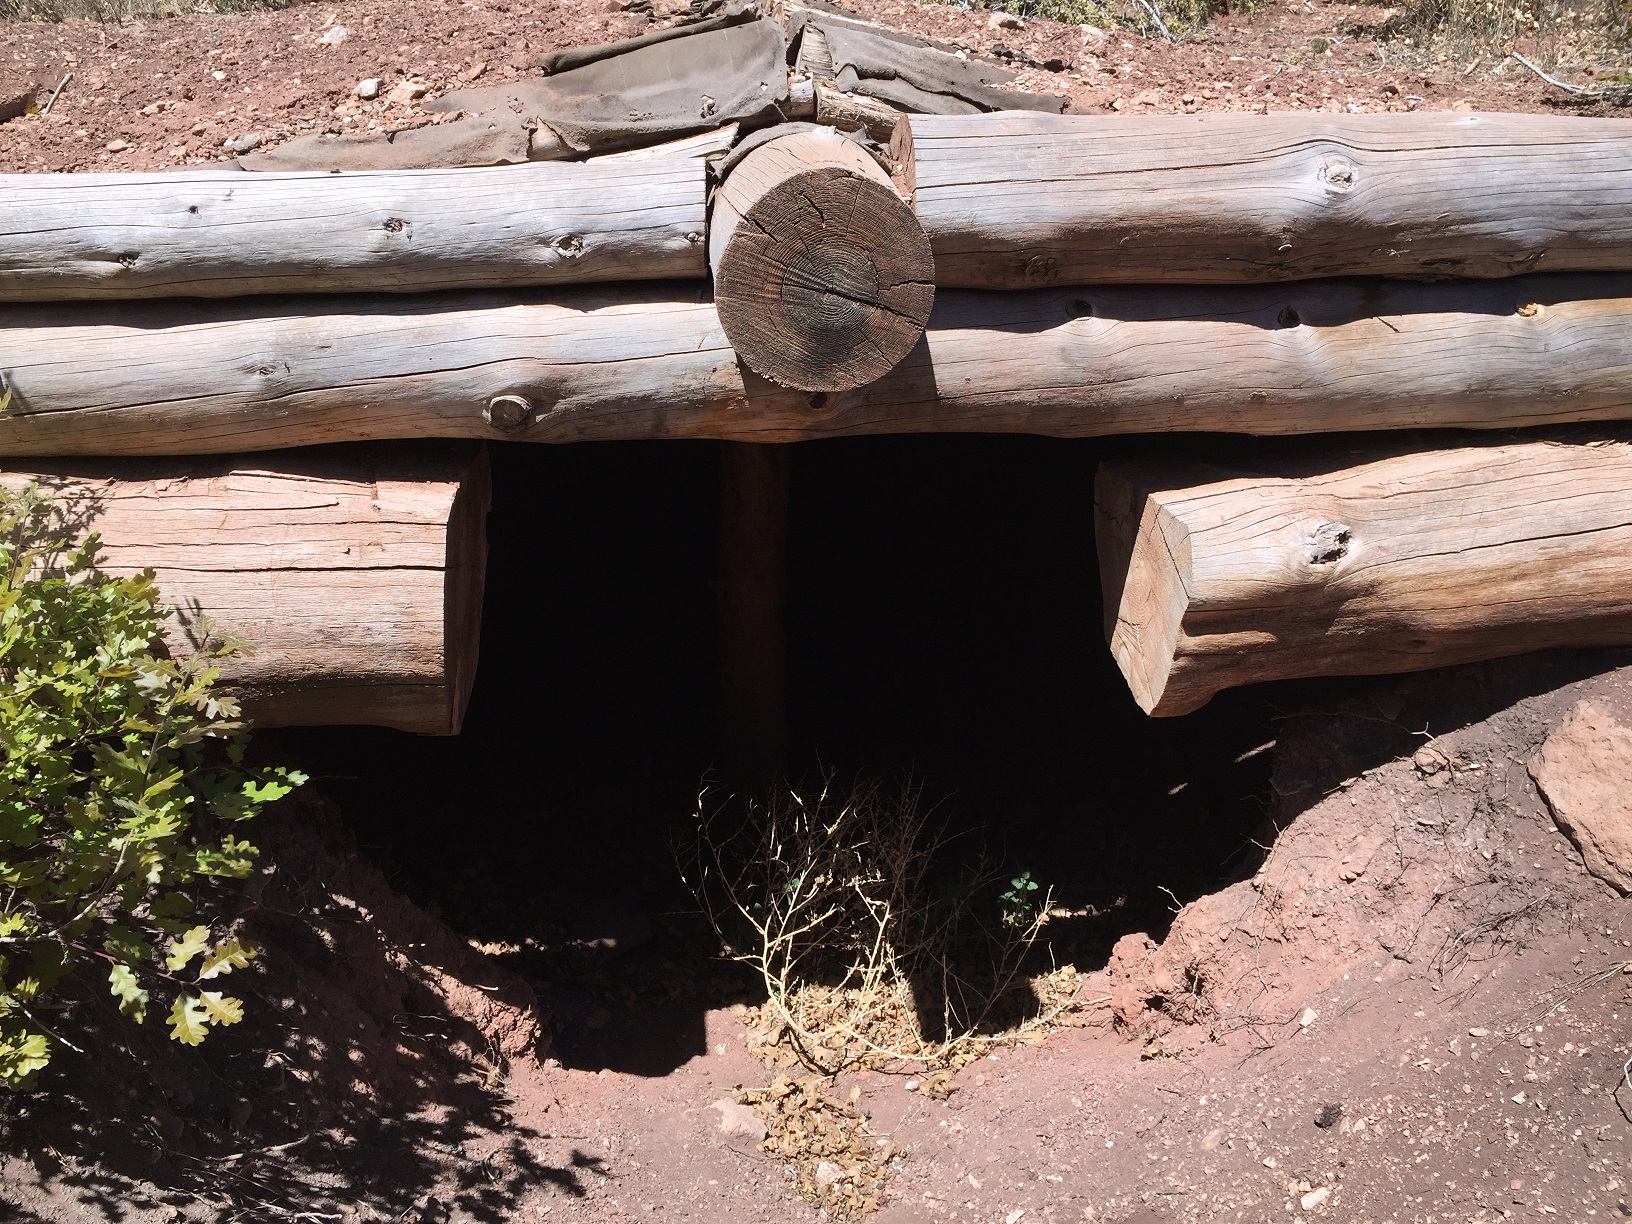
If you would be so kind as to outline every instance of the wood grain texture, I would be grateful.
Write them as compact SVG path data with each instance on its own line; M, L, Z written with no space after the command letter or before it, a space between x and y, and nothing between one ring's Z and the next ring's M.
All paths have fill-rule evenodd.
M505 295L302 299L280 302L0 308L0 369L13 389L13 408L0 417L0 455L212 453L393 437L511 438L541 442L659 438L712 438L767 442L862 434L937 432L1029 433L1064 437L1178 430L1281 434L1436 427L1498 428L1632 418L1632 276L1572 274L1479 283L1320 282L1248 287L1108 287L1039 293L942 293L922 342L887 377L844 394L796 393L758 379L739 365L705 293L681 300L656 287L565 291L547 304ZM522 402L500 413L493 402L508 395Z
M658 156L459 169L326 173L209 171L198 173L0 174L0 301L36 301L357 291L410 292L456 287L491 288L613 281L695 278L705 274L705 162L689 145Z
M1011 112L976 116L910 116L917 213L931 240L941 287L1016 289L1057 284L1268 281L1355 275L1488 278L1549 271L1632 269L1632 131L1621 120L1458 112L1327 116L1226 114L1104 118Z
M716 192L711 206L709 252L721 325L746 366L782 385L808 391L843 391L875 381L900 361L919 342L934 299L934 266L923 231L885 172L861 146L831 130L818 127L779 136L745 154Z
M441 443L191 459L143 459L7 464L0 481L14 489L35 480L54 493L54 504L76 531L102 534L101 570L121 575L154 568L162 599L178 608L168 636L182 650L200 612L216 629L253 642L256 651L225 662L224 684L242 698L246 714L263 726L370 724L429 734L456 734L469 696L477 659L489 489L486 449L472 443Z
M1152 715L1187 714L1224 688L1271 679L1412 671L1551 648L1632 644L1632 441L1623 435L1589 442L1524 441L1413 451L1310 452L1300 460L1253 459L1251 469L1150 458L1103 463L1096 481L1096 522L1108 640L1138 704Z

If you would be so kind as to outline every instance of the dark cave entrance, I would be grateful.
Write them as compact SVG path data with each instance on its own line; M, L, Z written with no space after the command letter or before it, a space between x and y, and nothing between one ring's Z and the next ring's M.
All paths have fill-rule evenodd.
M810 442L791 448L787 599L789 774L795 780L911 772L953 827L970 830L1015 871L1028 870L1082 918L1050 926L1056 959L1091 968L1130 930L1163 936L1176 905L1253 872L1266 841L1273 689L1226 693L1190 717L1153 721L1136 708L1104 644L1093 527L1092 475L1099 457L1138 443L940 435ZM715 600L720 448L708 442L493 448L494 502L479 674L463 734L444 741L361 727L283 732L282 745L343 809L363 849L389 869L396 885L472 938L506 944L538 929L569 929L576 913L637 909L656 916L690 904L671 860L670 837L694 812L699 785L721 758Z

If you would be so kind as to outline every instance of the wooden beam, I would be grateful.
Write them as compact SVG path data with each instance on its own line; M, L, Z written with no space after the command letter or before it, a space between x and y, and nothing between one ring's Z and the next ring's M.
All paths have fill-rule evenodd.
M1353 275L1486 278L1545 271L1632 270L1632 133L1620 120L1512 114L1430 112L1328 116L1307 114L1098 117L1006 112L971 116L912 115L895 153L914 161L917 213L932 243L940 287L1015 289L1056 284L1267 281Z
M591 282L696 278L705 274L705 152L722 152L720 139L700 150L694 138L665 153L481 168L328 173L232 171L0 175L0 302L322 292L415 292L447 288L501 288Z
M720 554L717 586L722 724L726 783L741 793L759 798L783 771L787 746L785 676L785 561L788 503L788 451L786 446L728 442L721 447L721 503Z
M1096 479L1096 524L1108 640L1137 703L1151 715L1192 712L1222 689L1265 680L1315 676L1406 672L1551 648L1632 644L1632 441L1624 433L1609 440L1472 444L1420 451L1341 447L1276 458L1273 452L1230 467L1155 457L1104 463Z
M741 369L706 296L630 286L560 292L549 304L492 294L411 299L329 297L267 302L0 307L0 367L14 398L0 418L0 455L210 453L394 437L512 438L540 442L686 437L772 442L845 435L932 432L1011 432L1068 437L1189 430L1281 434L1436 427L1505 428L1632 417L1632 274L1571 274L1474 283L1318 282L1252 287L1115 286L1038 293L942 293L922 343L882 380L848 393L800 393L777 387Z
M224 685L241 698L247 715L262 726L369 724L440 736L458 732L474 677L479 637L489 485L486 449L474 444L393 446L191 459L9 463L0 480L15 489L36 481L54 494L55 504L77 531L101 533L101 570L118 575L154 568L161 597L178 610L168 633L176 649L185 649L202 613L218 631L247 639L256 649L223 664Z
M711 204L709 254L721 327L748 368L784 386L814 392L841 391L871 383L892 368L919 342L934 299L934 265L922 229L884 171L861 146L831 130L818 128L778 136L746 153L728 173Z

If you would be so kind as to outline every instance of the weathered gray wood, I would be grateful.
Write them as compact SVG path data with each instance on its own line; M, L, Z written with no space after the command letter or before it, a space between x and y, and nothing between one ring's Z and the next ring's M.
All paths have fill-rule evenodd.
M37 306L0 308L0 368L13 388L13 407L0 418L0 454L206 453L387 437L514 438L542 442L680 437L768 441L877 433L1004 432L1068 436L1199 430L1267 434L1430 427L1496 428L1632 418L1632 275L1574 275L1425 285L1402 282L1310 282L1278 287L1121 287L1012 294L942 293L922 343L883 380L843 395L788 392L742 371L706 296L677 301L654 287L566 291L547 305L505 295L302 299L293 303Z
M257 649L223 663L224 685L241 698L247 715L262 725L375 724L428 734L456 734L475 678L489 491L485 449L464 443L232 456L213 460L173 459L8 463L0 481L14 489L36 481L54 494L54 507L76 531L102 535L101 570L121 575L153 567L162 599L179 609L168 635L183 650L202 612L218 631L248 639Z
M1543 649L1632 644L1632 441L1565 442L1534 441L1405 452L1355 449L1234 468L1154 457L1103 463L1096 481L1096 518L1108 640L1139 706L1155 715L1187 714L1222 689L1263 680L1326 675L1404 672Z
M1438 112L1331 116L1303 114L1098 117L1009 112L965 117L913 116L909 119L918 215L929 234L941 287L1022 288L1061 284L1170 281L1205 283L1368 275L1481 278L1550 271L1632 269L1632 128L1620 120L1509 114Z
M842 391L875 381L901 360L919 342L934 299L934 266L923 231L884 171L860 145L828 129L816 128L781 135L747 153L728 173L711 204L709 255L721 325L747 367L783 385L809 391Z
M104 299L342 291L407 292L449 288L523 287L577 282L695 278L705 274L705 154L723 151L723 137L700 146L694 137L668 153L467 169L364 171L340 173L206 171L197 173L0 174L0 300Z

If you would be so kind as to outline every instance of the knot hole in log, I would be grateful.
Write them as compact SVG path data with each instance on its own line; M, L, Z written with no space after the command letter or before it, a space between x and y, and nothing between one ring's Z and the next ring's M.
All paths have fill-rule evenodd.
M1336 563L1348 555L1351 530L1343 524L1326 522L1316 527L1307 541L1310 547L1309 564L1314 565L1327 565Z
M535 419L537 412L534 402L528 397L517 394L500 394L491 398L483 411L483 417L492 428L505 432L513 432L526 426Z
M1322 164L1320 175L1322 181L1331 189L1338 192L1346 192L1354 186L1357 179L1357 169L1352 163L1338 157Z

